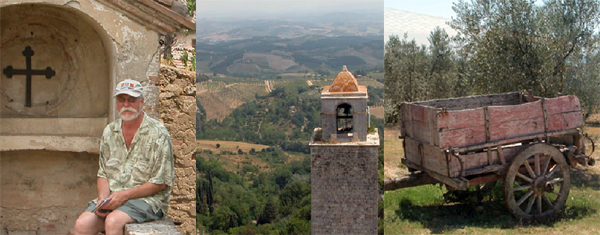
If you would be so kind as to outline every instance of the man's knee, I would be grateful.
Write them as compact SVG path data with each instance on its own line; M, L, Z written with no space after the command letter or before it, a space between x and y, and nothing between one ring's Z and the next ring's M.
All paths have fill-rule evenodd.
M123 212L118 210L114 210L116 211L111 212L106 218L104 222L105 224L105 228L107 231L112 230L122 230L128 222L129 223L136 222L130 216Z
M83 212L78 218L75 223L74 230L75 234L78 235L94 235L99 232L99 228L101 225L101 221L95 214L88 212Z

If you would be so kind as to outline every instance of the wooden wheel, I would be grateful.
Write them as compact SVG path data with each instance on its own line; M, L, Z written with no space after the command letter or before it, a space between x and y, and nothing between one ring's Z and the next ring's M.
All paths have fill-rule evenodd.
M504 189L505 201L510 212L517 218L528 220L540 220L548 218L552 216L563 208L569 192L570 184L570 168L561 152L553 146L546 144L536 144L522 151L513 159L505 176L504 183Z

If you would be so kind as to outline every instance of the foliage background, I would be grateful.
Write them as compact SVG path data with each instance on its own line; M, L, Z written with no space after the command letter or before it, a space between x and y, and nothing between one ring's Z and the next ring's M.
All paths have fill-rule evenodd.
M406 34L402 37L392 36L385 47L384 69L385 73L385 123L398 123L398 105L402 102L411 102L432 99L517 91L532 89L537 96L554 97L559 93L576 95L581 101L585 117L594 111L599 105L600 71L599 34L598 26L600 22L600 6L598 0L545 0L542 6L535 5L533 0L508 0L498 1L476 0L467 1L461 0L452 4L457 16L448 24L459 33L454 37L449 37L445 30L439 28L433 29L429 37L430 46L419 45L413 40L409 41Z

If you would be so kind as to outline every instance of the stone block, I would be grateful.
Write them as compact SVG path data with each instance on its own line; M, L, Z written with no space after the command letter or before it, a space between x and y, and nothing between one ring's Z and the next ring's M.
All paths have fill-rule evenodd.
M182 235L177 229L175 225L171 219L167 218L163 218L163 219L155 221L144 223L133 223L125 225L125 231L124 235Z

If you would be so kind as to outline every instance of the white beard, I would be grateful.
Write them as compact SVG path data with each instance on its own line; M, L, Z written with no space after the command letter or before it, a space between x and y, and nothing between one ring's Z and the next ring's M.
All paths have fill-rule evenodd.
M133 108L127 107L123 107L119 112L119 114L122 120L126 121L130 121L135 119L139 116L141 112ZM130 115L126 115L122 114L126 111L134 112Z

